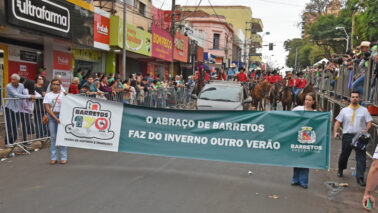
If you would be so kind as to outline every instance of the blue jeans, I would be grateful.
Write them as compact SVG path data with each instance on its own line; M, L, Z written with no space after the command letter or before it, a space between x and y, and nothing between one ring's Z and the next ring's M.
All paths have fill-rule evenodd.
M363 89L364 79L365 75L361 75L352 85L353 90L356 90L360 92L360 95L363 95Z
M307 168L299 168L295 167L294 170L293 174L292 183L298 183L302 186L308 186L309 169Z
M297 97L300 92L302 89L303 88L295 88L295 92L293 93L295 93L295 97Z
M56 138L58 125L54 119L49 115L48 114L49 120L48 126L50 133L50 138L51 142L50 146L51 160L58 160L58 148L56 145ZM67 160L67 147L61 146L59 147L60 151L60 156L61 160ZM55 116L57 116L57 118L59 118L59 114Z

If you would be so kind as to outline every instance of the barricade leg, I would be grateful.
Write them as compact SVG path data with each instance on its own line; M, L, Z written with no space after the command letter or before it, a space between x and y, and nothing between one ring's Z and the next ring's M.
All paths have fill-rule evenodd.
M15 112L12 110L5 107L5 111L6 127L6 133L7 135L5 143L11 145L17 140L18 130L18 125L20 121L20 117L19 112Z

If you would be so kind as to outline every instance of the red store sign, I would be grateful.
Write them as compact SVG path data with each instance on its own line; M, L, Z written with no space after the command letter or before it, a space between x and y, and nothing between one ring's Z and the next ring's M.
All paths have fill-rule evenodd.
M178 33L176 33L174 41L174 57L172 57L176 60L187 63L188 59L188 46L189 38L182 34Z
M72 53L63 52L59 51L54 51L53 55L54 59L54 70L62 70L71 71L72 69Z
M94 47L105 50L109 50L110 27L110 14L96 7L94 9Z

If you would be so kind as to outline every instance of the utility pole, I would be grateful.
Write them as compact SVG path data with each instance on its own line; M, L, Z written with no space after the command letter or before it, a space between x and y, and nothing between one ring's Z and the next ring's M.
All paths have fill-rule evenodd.
M247 34L248 30L247 23L249 22L244 23L246 24L245 33L244 49L244 61L246 68L247 66Z
M173 41L172 44L172 52L174 56L175 37L175 10L176 6L175 4L175 0L172 0L172 6L171 13L172 11L171 20L171 33ZM172 58L170 73L169 77L172 77L173 76L174 62L173 55Z
M126 17L127 5L126 0L123 0L123 40L122 57L122 74L123 80L126 80L126 38L127 34L126 29Z
M295 72L294 74L296 74L297 70L297 53L298 47L296 47L296 50L295 63L294 73Z

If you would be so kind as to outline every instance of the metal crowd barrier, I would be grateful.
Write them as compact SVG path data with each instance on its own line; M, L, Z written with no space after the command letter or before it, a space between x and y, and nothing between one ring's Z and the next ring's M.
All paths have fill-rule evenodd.
M31 99L9 98L2 98L2 102L4 116L5 130L5 144L12 147L18 147L25 151L26 153L31 154L28 150L28 145L35 141L42 141L47 142L49 135L48 126L42 123L42 118L45 113L46 115L45 109L43 105L43 98L36 98L33 102Z
M353 69L348 69L347 65L340 65L338 72L332 73L328 71L324 70L320 71L318 77L316 77L316 72L310 72L307 76L307 81L315 79L315 87L319 89L323 93L329 93L335 95L337 99L345 98L348 99L353 89L353 83L355 83L357 79L356 78L359 74L364 73L364 80L362 84L363 93L361 96L362 101L378 106L378 82L376 74L374 72L376 66L378 66L371 58L369 62L369 67L365 68L367 70L363 70L356 64L353 65Z
M184 109L194 109L194 104L193 106L194 101L191 96L194 87L171 87L167 88L163 87L159 87L159 88L147 91L139 91L133 94L127 91L118 92L114 94L105 93L101 96L97 95L80 94L88 97L95 98L102 98L110 101L114 101L121 102L133 105L149 107L154 108L161 108Z

